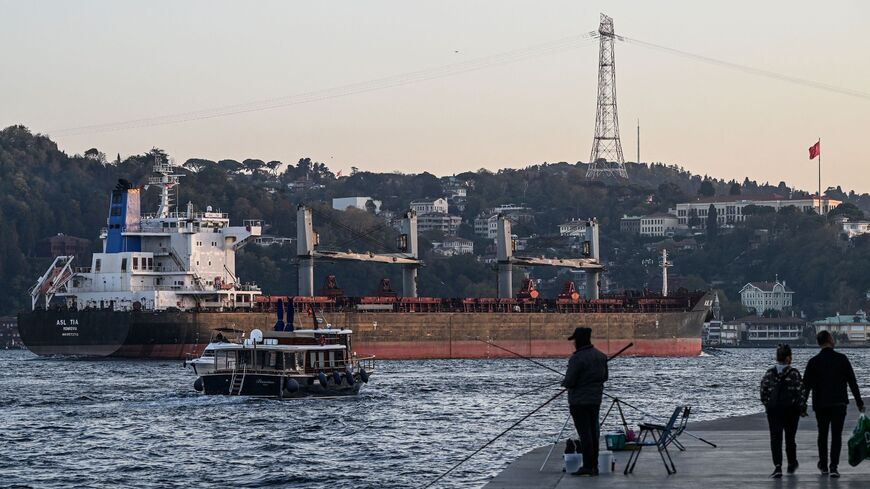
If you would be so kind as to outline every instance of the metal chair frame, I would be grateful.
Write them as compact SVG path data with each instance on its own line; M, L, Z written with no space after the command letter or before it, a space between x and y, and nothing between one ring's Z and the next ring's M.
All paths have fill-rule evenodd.
M643 423L639 425L640 431L639 440L637 444L637 449L631 452L629 459L624 471L625 475L632 474L643 447L656 447L664 465L668 475L676 474L676 468L674 463L667 448L670 443L674 442L673 434L675 425L678 418L685 408L681 406L675 409L667 424L663 426ZM647 437L652 437L652 441L647 441Z

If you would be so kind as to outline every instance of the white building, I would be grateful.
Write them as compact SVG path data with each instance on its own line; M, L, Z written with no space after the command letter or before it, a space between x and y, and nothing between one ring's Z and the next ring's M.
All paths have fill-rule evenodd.
M463 238L455 236L451 236L446 238L443 242L432 244L435 244L434 252L446 256L450 256L468 254L473 254L473 241Z
M361 196L359 197L353 197L333 198L332 202L332 206L334 210L344 211L349 208L353 208L365 211L367 211L367 203L371 202L374 207L374 211L376 214L380 213L382 201L373 199L370 197Z
M792 296L795 293L787 288L784 280L781 284L778 280L774 282L751 282L747 284L740 290L741 304L745 307L755 311L756 315L761 316L767 310L772 310L781 311L784 309L792 307Z
M423 200L411 201L410 206L411 210L413 210L419 215L431 213L439 213L448 214L448 203L446 199L442 198L438 198L433 200Z
M678 228L679 222L676 216L666 213L657 213L641 217L640 222L640 229L639 234L642 236L673 236Z
M559 225L559 232L561 236L584 236L586 229L586 220L572 218L570 221L563 223Z
M474 226L475 234L491 239L495 239L497 235L497 226L498 214L494 213L492 214L482 214L477 217L474 222Z
M870 221L841 221L841 233L844 234L850 239L865 234L870 233Z
M789 206L793 206L804 212L812 210L818 213L819 199L816 195L806 199L791 199L763 196L753 198L739 195L728 196L718 196L698 199L692 202L684 203L678 203L674 211L680 225L688 225L693 213L697 219L693 227L705 228L709 210L711 203L717 212L717 221L720 226L729 225L746 220L743 211L745 207L750 206L770 207L778 211ZM843 202L838 200L826 197L821 200L822 213L826 214Z
M458 230L462 222L461 217L439 212L421 214L417 216L417 227L419 232L432 231L439 231L448 234L455 234Z
M491 212L507 214L512 213L519 213L530 212L531 208L521 205L513 204L505 204L499 205L493 208Z

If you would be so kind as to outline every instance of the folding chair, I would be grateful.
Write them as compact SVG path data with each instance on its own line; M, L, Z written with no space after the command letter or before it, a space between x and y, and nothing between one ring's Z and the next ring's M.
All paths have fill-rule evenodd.
M673 441L672 436L676 422L685 407L677 407L674 411L667 424L665 426L644 423L639 425L640 430L639 439L637 443L637 449L631 452L629 459L624 471L625 476L632 473L643 447L656 447L669 476L677 472L672 459L668 451L667 446ZM647 441L648 436L652 438L652 441Z
M666 445L674 445L681 451L685 451L685 447L679 440L680 435L685 431L691 411L691 406L684 406L682 409L682 416L671 432L669 437L666 442ZM663 425L648 423L648 425L659 430L664 430L665 426Z

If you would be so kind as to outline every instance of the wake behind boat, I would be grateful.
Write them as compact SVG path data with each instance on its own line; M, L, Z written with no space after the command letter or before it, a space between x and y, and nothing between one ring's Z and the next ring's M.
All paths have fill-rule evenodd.
M194 389L207 395L238 395L277 398L335 397L356 395L374 370L374 356L359 357L352 351L351 330L326 328L289 331L272 331L265 334L256 328L243 342L216 341L211 343L202 356L188 363L198 376L194 384Z

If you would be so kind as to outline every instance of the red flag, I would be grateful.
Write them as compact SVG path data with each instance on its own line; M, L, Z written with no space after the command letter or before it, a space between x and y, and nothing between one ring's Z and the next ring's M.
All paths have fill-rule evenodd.
M813 159L820 155L820 141L809 147L809 159Z
M336 177L341 177L342 175L342 170L339 170L337 174L336 173Z

